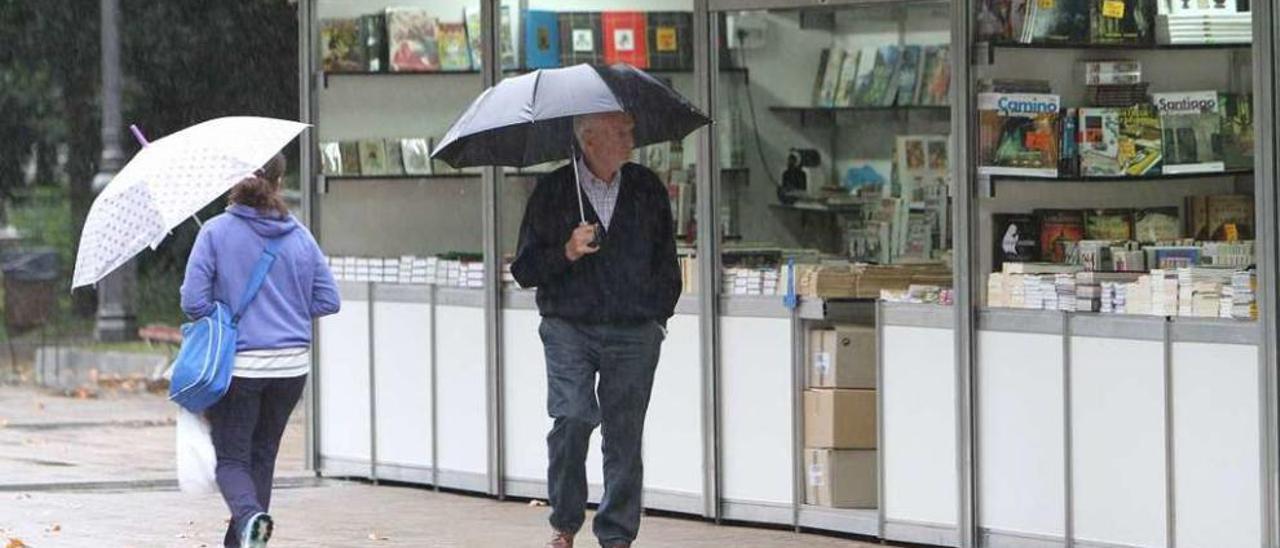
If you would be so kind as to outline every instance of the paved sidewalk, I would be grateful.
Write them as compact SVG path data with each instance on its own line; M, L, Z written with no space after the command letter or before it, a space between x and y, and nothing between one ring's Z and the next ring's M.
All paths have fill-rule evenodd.
M279 525L272 547L360 547L401 546L424 547L541 547L547 536L547 508L470 496L437 493L423 489L382 486L325 480L314 486L277 489L272 509ZM226 511L217 495L198 497L171 491L136 491L0 493L0 543L16 537L33 548L54 547L214 547L221 541ZM864 548L876 545L838 538L752 528L719 526L695 520L645 517L637 547L759 547ZM596 546L586 530L578 545L583 548Z

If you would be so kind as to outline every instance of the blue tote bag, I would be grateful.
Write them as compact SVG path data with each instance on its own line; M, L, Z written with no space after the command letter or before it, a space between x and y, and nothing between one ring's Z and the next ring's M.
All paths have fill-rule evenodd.
M172 377L170 382L169 399L194 413L200 413L218 401L227 392L231 379L235 361L238 322L248 305L255 298L275 260L283 238L277 238L270 241L256 264L250 280L234 313L222 302L215 301L215 311L209 315L182 325L183 342L172 368Z

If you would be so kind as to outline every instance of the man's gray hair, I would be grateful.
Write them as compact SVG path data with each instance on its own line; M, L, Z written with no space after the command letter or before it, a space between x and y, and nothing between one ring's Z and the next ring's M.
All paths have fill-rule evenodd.
M597 116L593 114L587 114L585 115L578 115L573 117L573 132L579 149L585 151L585 135L587 131L593 127Z

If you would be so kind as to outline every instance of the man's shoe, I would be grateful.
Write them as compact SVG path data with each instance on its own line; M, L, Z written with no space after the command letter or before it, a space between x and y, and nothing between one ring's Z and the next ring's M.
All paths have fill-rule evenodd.
M573 548L574 542L574 534L561 531L555 529L552 539L546 544L546 548Z
M252 516L245 525L241 535L240 544L241 548L265 548L273 532L273 520L268 514L260 512Z

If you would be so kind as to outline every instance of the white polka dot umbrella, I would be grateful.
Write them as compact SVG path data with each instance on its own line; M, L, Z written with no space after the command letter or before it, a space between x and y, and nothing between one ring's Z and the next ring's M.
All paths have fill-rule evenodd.
M77 256L72 288L94 284L148 246L155 248L170 231L261 167L308 126L299 122L259 117L226 117L207 121L147 144L112 180L95 200L86 219Z

